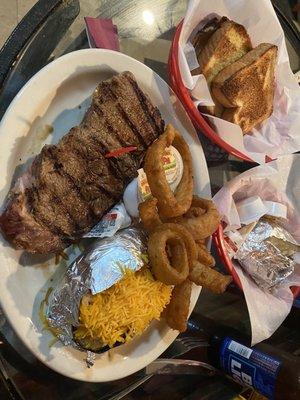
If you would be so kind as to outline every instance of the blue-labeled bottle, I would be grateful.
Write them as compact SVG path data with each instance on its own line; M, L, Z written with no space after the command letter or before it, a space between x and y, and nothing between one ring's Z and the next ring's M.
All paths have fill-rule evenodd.
M209 345L207 352L208 362L242 385L248 386L253 388L267 398L273 400L300 400L300 358L265 343L261 343L253 347L246 345L247 339L241 337L240 333L230 328L215 325L213 330L210 322L207 326L208 319L198 316L194 322L193 331L197 325L198 334L203 334L208 337Z

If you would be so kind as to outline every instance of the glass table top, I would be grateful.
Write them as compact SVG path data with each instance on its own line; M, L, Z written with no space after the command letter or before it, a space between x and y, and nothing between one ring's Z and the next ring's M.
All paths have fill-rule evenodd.
M0 53L0 57L7 57L4 61L9 67L3 74L2 86L0 90L0 119L17 92L35 73L52 60L62 55L75 50L89 47L85 28L84 17L88 16L92 17L111 18L117 27L120 41L120 51L133 57L146 64L168 82L167 63L171 41L176 27L185 14L187 0L61 0L40 0L25 18L22 25L12 38L12 45ZM110 399L113 393L120 391L136 380L139 373L119 381L103 384L92 384L75 381L59 375L41 364L23 345L10 327L4 315L0 313L0 399L36 399L63 400L80 399ZM213 378L189 376L154 378L124 398L128 399L163 399L169 396L173 399L233 399L240 389L237 385L222 377ZM245 301L240 291L233 284L227 293L221 296L215 295L203 290L196 306L195 312L232 327L236 327L243 332L250 332L249 320ZM237 160L222 153L199 133L207 158L213 194L228 180L255 165ZM300 314L300 309L293 306L292 313L268 342L294 354L300 354L300 334L297 324ZM297 72L299 68L299 56L293 47L293 40L287 36L288 47L293 71ZM279 8L285 11L285 16L296 18L287 1L275 1ZM219 270L224 270L222 263L213 249ZM22 42L26 36L26 43ZM12 58L8 60L10 53Z

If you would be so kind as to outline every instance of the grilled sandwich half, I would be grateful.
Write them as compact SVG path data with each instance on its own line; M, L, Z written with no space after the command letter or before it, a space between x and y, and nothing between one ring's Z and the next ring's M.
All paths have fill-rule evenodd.
M241 25L229 20L224 19L221 23L219 28L213 33L199 55L198 60L201 72L205 77L209 86L217 74L223 69L243 56L252 49L250 38L245 28Z
M195 36L193 42L199 63L199 67L193 71L193 75L202 73L205 77L209 86L217 74L225 67L238 59L252 49L251 41L244 27L230 20L226 16L220 19L214 18L207 23ZM220 117L223 111L222 105L218 103L216 99L212 96L216 106L203 106L199 107L201 112L206 113Z
M271 115L273 111L273 106L274 90L275 86L274 81L274 76L277 57L277 46L270 44L262 43L237 61L226 67L214 78L212 85L212 93L215 99L225 107L221 118L239 125L244 133L248 133Z

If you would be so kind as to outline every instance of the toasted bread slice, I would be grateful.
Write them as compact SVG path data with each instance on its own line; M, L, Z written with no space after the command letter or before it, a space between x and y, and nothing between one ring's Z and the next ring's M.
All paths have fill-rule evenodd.
M273 113L274 83L274 77L277 55L277 46L270 44L262 43L237 61L223 69L216 77L212 84L212 93L215 99L226 108L222 114L222 118L241 126L243 133L247 133L266 119Z
M220 19L216 17L208 21L196 34L191 42L195 49L196 55L199 63L199 60L200 54L203 49L204 48L211 37L216 31L218 29L227 21L229 21L227 17L223 17ZM201 68L199 67L190 72L192 75L196 75L201 73Z
M216 17L207 22L204 27L199 30L195 36L192 41L198 60L201 52L206 45L208 41L211 37L216 31L218 29L227 21L229 21L228 17L223 17L220 19ZM215 106L198 106L199 111L202 113L207 114L218 117L221 117L224 108L214 98ZM201 68L199 67L191 71L191 75L197 75L201 73Z
M245 28L241 25L229 20L225 20L221 25L220 28L215 31L210 38L199 55L198 60L201 72L205 77L209 86L215 77L222 69L231 64L243 56L252 49L250 38Z

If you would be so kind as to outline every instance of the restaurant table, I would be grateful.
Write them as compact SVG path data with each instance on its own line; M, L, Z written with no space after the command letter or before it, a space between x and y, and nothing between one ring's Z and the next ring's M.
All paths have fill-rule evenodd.
M13 98L26 82L45 65L60 56L75 50L89 47L85 28L84 17L88 16L92 17L111 18L117 27L120 41L120 51L133 57L146 64L168 82L167 65L168 54L175 27L184 16L187 0L40 0L21 21L0 51L0 119ZM40 363L22 343L13 331L0 309L0 399L57 400L90 399L94 400L109 399L112 394L122 390L135 381L142 371L124 379L103 384L87 383L77 381L61 376ZM127 395L124 399L173 399L222 400L233 399L241 388L236 384L224 377L180 376L170 376L161 378L153 378L133 392ZM214 295L203 289L195 309L197 313L249 334L250 326L245 300L241 291L232 284L224 295ZM233 158L211 144L199 133L207 160L211 182L212 194L216 192L225 182L238 174L254 166L254 164L243 162ZM293 72L297 73L299 69L300 40L297 24L297 1L275 0L273 4L285 32ZM300 356L300 338L299 321L300 315L299 300L295 300L291 313L278 330L267 342L276 347ZM224 271L223 263L211 248L217 259L217 269Z

